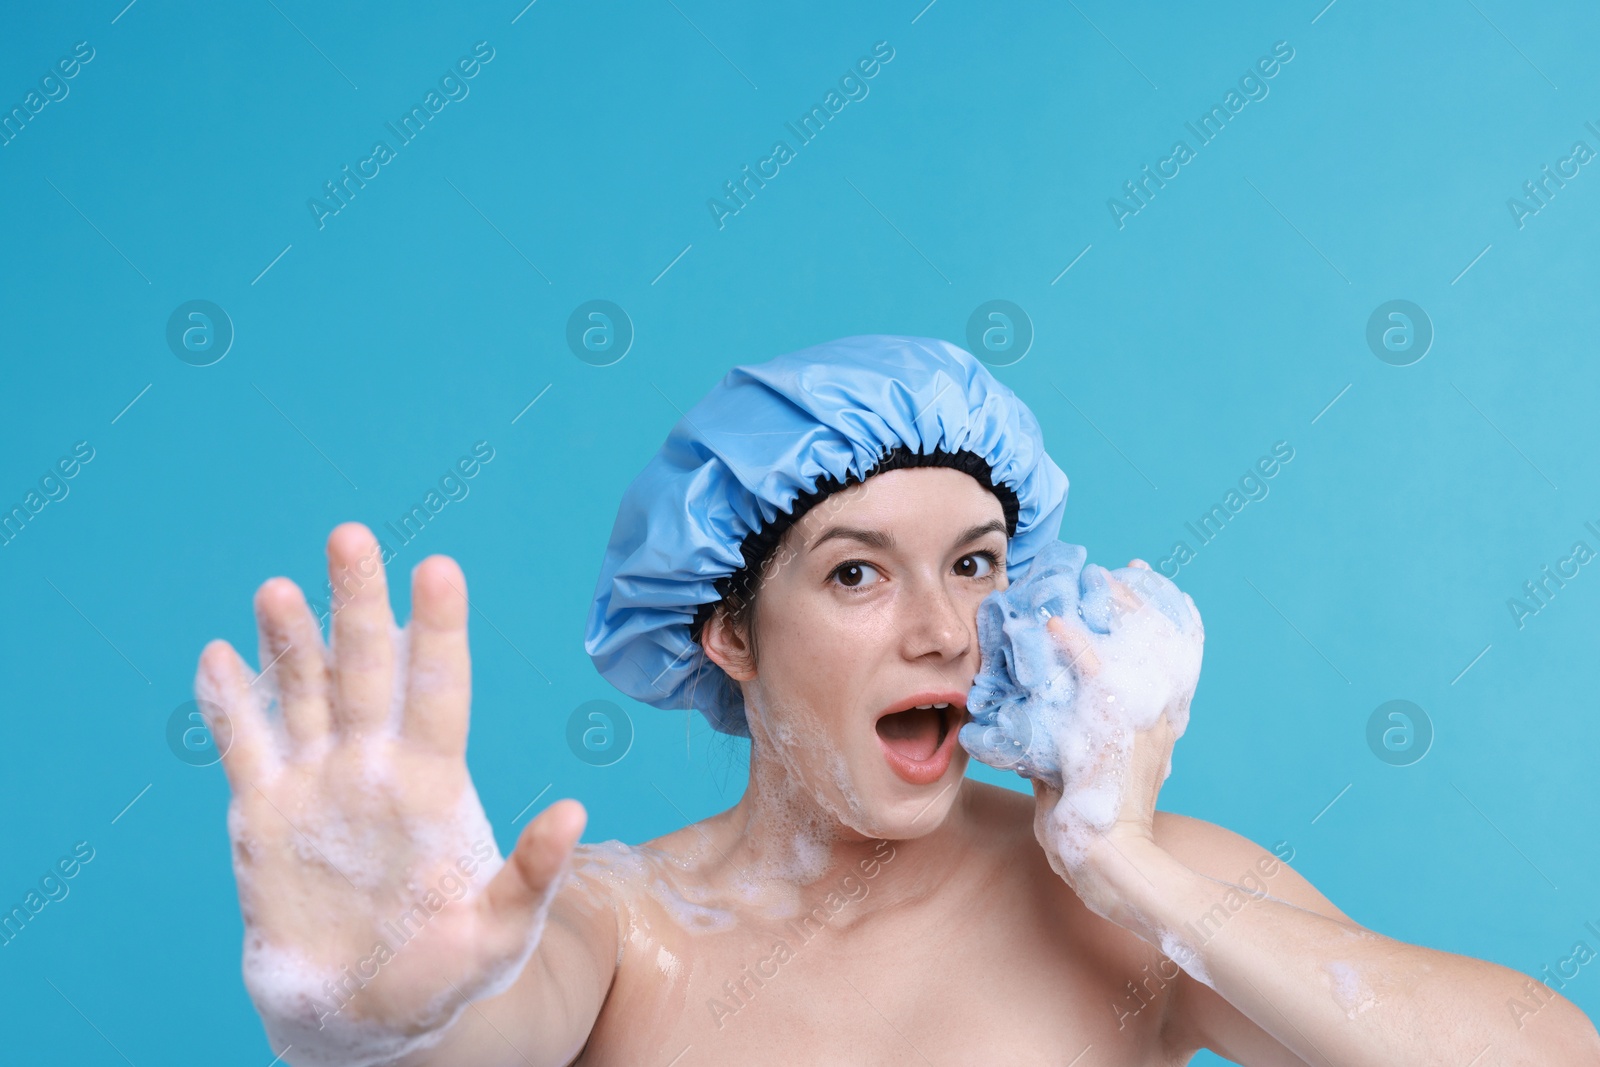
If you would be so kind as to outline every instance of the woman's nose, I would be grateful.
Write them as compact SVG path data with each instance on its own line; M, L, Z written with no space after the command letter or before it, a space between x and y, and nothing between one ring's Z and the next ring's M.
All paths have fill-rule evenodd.
M974 619L967 617L967 606L955 598L942 582L919 583L901 605L900 626L907 659L918 659L935 652L940 660L955 660L967 653L971 646Z

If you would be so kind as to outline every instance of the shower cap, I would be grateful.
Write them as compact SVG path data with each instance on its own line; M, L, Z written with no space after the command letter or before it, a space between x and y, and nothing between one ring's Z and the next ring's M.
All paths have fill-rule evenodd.
M1038 551L1058 537L1069 480L1044 450L1039 423L1025 404L970 353L948 342L929 338L871 335L839 339L756 364L736 366L673 426L664 444L624 493L605 554L585 629L585 647L602 676L635 700L664 709L698 708L716 730L744 737L749 733L740 686L707 657L696 638L712 607L762 560L785 528L826 494L898 466L951 466L976 476L1001 499L1008 525L1007 572L1021 578Z

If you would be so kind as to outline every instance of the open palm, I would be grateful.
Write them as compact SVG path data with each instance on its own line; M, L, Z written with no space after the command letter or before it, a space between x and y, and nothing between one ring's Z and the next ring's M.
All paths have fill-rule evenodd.
M329 647L299 588L283 577L267 581L255 596L263 674L257 677L228 643L214 640L202 653L195 687L221 748L232 795L227 822L245 927L245 982L276 1046L295 1044L290 1062L377 1062L428 1041L473 1000L500 992L514 981L538 943L543 920L586 816L576 801L557 802L529 824L509 862L502 858L468 773L465 756L470 700L466 586L459 567L445 556L429 557L413 573L413 618L404 631L394 625L379 549L368 529L353 523L338 527L328 540L329 574L336 595ZM273 694L282 714L268 714Z

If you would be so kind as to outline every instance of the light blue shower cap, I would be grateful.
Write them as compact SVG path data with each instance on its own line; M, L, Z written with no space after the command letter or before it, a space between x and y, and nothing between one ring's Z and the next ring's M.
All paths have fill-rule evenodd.
M766 528L822 484L863 481L889 450L902 446L918 454L970 452L988 463L994 485L1007 487L1017 500L1016 524L1007 549L1008 576L1019 580L1039 549L1058 538L1069 480L1044 450L1039 424L1027 406L968 352L943 340L869 334L835 340L757 364L736 366L674 425L661 449L623 493L586 624L585 646L601 675L629 697L662 709L697 708L719 732L749 736L741 690L703 651L692 634L700 608L723 599L717 584L746 567L742 546L748 535Z

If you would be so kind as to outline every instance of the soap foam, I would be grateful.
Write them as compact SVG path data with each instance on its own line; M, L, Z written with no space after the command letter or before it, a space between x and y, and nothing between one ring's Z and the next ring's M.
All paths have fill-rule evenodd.
M1191 976L1211 988L1215 988L1200 956L1196 950L1170 930L1162 929L1160 933L1160 948L1162 952Z
M653 899L670 919L687 931L716 931L730 929L735 923L734 909L717 899L709 885L694 876L699 864L684 864L658 849L647 846L631 846L619 841L580 844L575 848L572 866L575 883L596 907L609 907L614 899L629 899L641 893ZM610 891L602 890L594 883L603 883Z
M1354 1020L1357 1015L1378 1005L1378 999L1373 989L1363 981L1355 967L1349 963L1335 960L1323 964L1330 977L1332 996L1341 1009L1345 1011L1347 1019Z
M747 871L750 893L774 881L800 886L809 885L822 878L831 865L833 845L843 826L867 839L884 836L871 824L871 816L854 787L843 752L812 707L790 700L775 708L764 692L754 706L747 709L752 736L751 794L760 798L745 837L768 843L768 848Z
M459 1003L440 1025L416 1034L375 1021L352 1018L340 1013L333 993L342 974L289 947L272 945L257 937L247 937L243 958L244 981L263 1022L271 1046L276 1050L294 1050L288 1061L299 1067L374 1067L436 1044L467 1005L451 991L448 995ZM427 1014L435 1015L447 1005L436 1002Z
M1059 791L1078 818L1057 821L1064 834L1061 856L1070 867L1082 861L1093 835L1109 829L1119 811L1136 733L1154 726L1164 711L1177 737L1188 725L1190 699L1198 680L1205 631L1191 600L1167 579L1150 570L1132 567L1110 570L1086 563L1084 547L1055 541L1039 552L1024 578L985 597L977 613L982 666L967 699L973 721L962 726L958 739L976 760L1041 781ZM1046 627L1051 618L1084 639L1101 664L1097 672L1069 661L1059 639ZM1132 588L1138 609L1124 608L1114 597L1108 576ZM1163 769L1163 779L1171 773L1170 756Z
M384 1021L360 1017L359 992L406 952L410 941L425 934L432 916L455 904L470 906L504 864L475 793L468 784L452 812L428 825L417 819L404 820L415 828L417 849L400 875L382 879L371 893L372 911L368 936L339 936L340 947L317 945L321 957L315 959L297 945L270 941L250 909L245 912L246 938L243 962L244 980L275 1048L293 1044L295 1064L365 1066L389 1061L437 1042L470 1002L501 994L517 980L537 947L551 901L570 871L559 872L521 945L470 977L457 978L401 1021ZM312 828L324 849L348 829L335 825L331 837L327 826ZM250 870L236 863L243 899L253 899ZM353 869L364 884L375 863ZM458 861L472 859L474 872L463 876Z
M649 901L655 906L646 912L627 905L623 942L650 946L651 916L659 916L684 934L713 934L731 931L745 918L761 915L772 922L794 917L803 910L800 891L827 872L839 828L831 813L812 804L813 795L795 784L781 766L769 761L752 769L753 777L777 779L762 791L762 802L738 832L739 841L762 846L752 854L741 845L737 862L710 839L716 829L690 827L699 840L685 835L673 851L648 845L632 846L616 840L577 845L572 864L574 885L585 906L598 909Z

